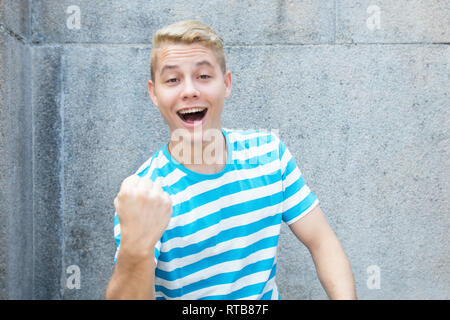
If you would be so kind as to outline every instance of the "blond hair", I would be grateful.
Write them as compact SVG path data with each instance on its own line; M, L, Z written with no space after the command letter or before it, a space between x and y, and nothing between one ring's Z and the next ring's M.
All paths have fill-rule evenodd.
M151 51L150 60L150 71L152 82L155 78L155 69L157 62L157 53L160 48L167 44L191 44L198 43L212 50L214 53L222 71L225 75L226 67L225 56L223 48L223 40L215 30L199 21L189 20L185 20L164 27L156 31L152 40L153 47Z

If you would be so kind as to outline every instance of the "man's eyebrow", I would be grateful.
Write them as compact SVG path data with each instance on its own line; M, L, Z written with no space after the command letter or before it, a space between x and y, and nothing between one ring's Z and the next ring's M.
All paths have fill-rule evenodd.
M162 75L163 74L165 70L170 69L175 69L180 68L176 65L165 65L161 70L160 74Z
M196 63L196 67L204 65L206 65L212 68L214 68L212 64L208 61L207 60L203 60L201 61Z
M180 67L177 65L165 65L161 70L160 74L162 75L166 70L171 69L177 69ZM210 62L206 60L202 60L202 61L196 63L195 66L197 67L205 65L210 67L213 68L215 67L210 63Z

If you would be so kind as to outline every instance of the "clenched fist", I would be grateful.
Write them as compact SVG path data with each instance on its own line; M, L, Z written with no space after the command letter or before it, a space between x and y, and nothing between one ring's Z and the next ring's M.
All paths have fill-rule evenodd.
M162 236L170 220L172 212L172 203L169 194L163 190L158 183L154 183L148 178L141 178L137 175L133 175L128 177L122 182L120 190L114 201L114 205L119 218L120 223L121 237L120 252L126 251L128 257L143 258L153 254L154 247L157 242Z

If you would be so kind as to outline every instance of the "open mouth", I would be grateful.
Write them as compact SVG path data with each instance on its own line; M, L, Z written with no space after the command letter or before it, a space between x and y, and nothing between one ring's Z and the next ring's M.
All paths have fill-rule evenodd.
M190 108L192 109L188 109L182 110L177 112L178 115L184 122L192 124L196 122L197 121L202 121L206 114L208 109L206 108Z

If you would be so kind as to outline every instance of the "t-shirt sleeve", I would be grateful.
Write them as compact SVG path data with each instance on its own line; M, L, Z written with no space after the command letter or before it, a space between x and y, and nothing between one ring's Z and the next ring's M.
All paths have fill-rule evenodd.
M283 196L283 207L282 220L289 225L295 222L309 213L319 202L318 198L316 196L307 185L301 172L294 159L288 149L282 141L278 138L279 144L279 151L278 149L281 165L282 182Z
M114 213L114 238L116 246L116 249L114 258L114 262L117 262L117 258L119 251L121 237L120 230L120 225L118 216L116 210Z

